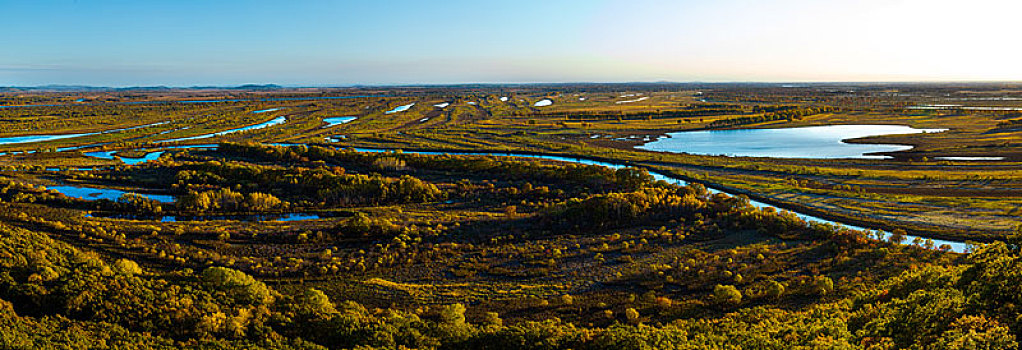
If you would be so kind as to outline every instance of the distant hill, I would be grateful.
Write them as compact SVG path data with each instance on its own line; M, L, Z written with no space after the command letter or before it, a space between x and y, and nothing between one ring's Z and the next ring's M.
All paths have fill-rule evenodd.
M228 89L245 90L271 90L282 89L283 87L279 85L273 84L247 84Z
M154 86L112 87L103 87L79 85L53 85L31 86L18 86L0 87L0 92L27 92L31 91L46 92L76 92L99 91L166 91L188 89L211 89L234 90L273 90L282 89L285 87L275 84L246 84L238 86L204 86L182 87Z
M285 87L275 84L243 84L245 85L233 86L193 86L186 89L206 89L210 90L214 89L229 90L271 90L282 89Z
M13 86L9 87L0 87L0 92L13 92L36 91L61 92L84 91L103 91L110 90L113 88L105 87L99 87L76 85L42 85L44 86L24 87Z

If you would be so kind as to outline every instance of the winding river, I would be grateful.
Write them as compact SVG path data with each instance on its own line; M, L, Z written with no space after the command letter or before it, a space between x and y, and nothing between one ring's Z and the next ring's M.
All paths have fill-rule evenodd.
M148 127L161 125L169 123L166 121L159 122L136 126L95 132L83 133L55 134L46 134L30 135L7 137L0 137L0 145L42 142L63 139L111 133L134 130Z
M512 157L548 160L607 167L613 169L625 168L630 166L624 164L577 157L511 152L429 151L411 151L403 150L402 153L428 155L440 155L447 154L456 155ZM108 189L87 188L68 186L51 186L48 188L74 197L95 199L102 198L115 199L125 192ZM889 233L865 228L829 220L792 210L786 210L808 222L829 224L854 230L871 231L882 239L889 237ZM962 253L968 252L969 247L965 242L952 240L930 239L936 248L943 245L950 246L951 251ZM649 171L650 175L656 180L679 185L688 185L685 180L655 171ZM769 204L750 199L749 204L759 208L774 208L779 211L785 210ZM362 152L389 152L394 150L388 149L354 148L354 150ZM147 195L145 196L164 202L174 201L172 196ZM177 146L172 148L215 148L215 145L196 145L194 146ZM313 219L317 217L310 215L290 217L284 220L296 220ZM926 238L907 235L906 241L911 242L917 239L926 240ZM725 193L731 195L736 194L723 191L708 189L712 193ZM281 146L297 146L303 144L277 144Z
M402 150L403 153L428 155L440 155L444 154L459 155L490 156L529 158L567 162L579 164L601 166L613 169L627 168L627 165L578 157L571 157L511 152L463 152L449 151L445 152L431 151L412 151ZM783 209L766 203L750 199L749 203L758 208L773 208L779 211L788 211L808 222L823 223L860 231L871 231L881 235L881 239L887 239L891 233L861 227L829 220L796 211ZM946 244L955 252L964 253L968 251L968 246L965 242L950 240L930 239L936 248ZM683 186L689 184L685 180L651 170L649 172L656 181L662 181ZM358 152L388 152L394 150L388 149L354 148ZM906 242L912 242L917 238L924 240L929 238L906 235ZM709 193L723 193L731 195L737 195L733 193L708 188Z

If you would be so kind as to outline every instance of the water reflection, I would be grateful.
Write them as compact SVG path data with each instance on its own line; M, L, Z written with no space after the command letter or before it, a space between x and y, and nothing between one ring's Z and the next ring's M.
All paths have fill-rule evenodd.
M411 104L404 105L396 107L384 113L387 114L391 114L406 111L416 104L415 103L411 103Z
M868 153L901 151L911 149L910 145L859 144L847 143L842 140L871 136L941 132L947 129L916 129L908 126L896 125L829 125L820 126L774 129L745 129L677 132L667 134L670 136L635 147L639 149L662 152L753 157L796 158L885 158L881 156L867 155Z
M56 191L69 197L91 200L105 199L115 201L128 192L120 190L108 188L101 188L66 185L54 185L52 186L46 186L47 189ZM168 195L134 193L140 196L152 199L162 203L170 203L175 201L174 196Z
M331 127L337 125L348 123L357 119L357 117L351 116L347 116L343 117L332 117L323 119L324 123L325 122L329 124L324 127Z

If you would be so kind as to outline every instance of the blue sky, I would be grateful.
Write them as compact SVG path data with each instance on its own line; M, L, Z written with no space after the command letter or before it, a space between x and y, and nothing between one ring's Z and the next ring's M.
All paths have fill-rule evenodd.
M1022 10L1015 1L859 0L577 1L309 1L198 1L0 0L0 85L80 84L114 86L147 85L222 85L252 83L311 85L607 81L837 81L1022 80L1014 19Z

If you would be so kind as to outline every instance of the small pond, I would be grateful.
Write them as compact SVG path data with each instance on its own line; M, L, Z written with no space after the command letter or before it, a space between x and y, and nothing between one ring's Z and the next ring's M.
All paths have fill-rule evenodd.
M100 188L66 185L54 185L45 187L49 190L53 190L63 194L69 197L91 200L105 199L115 201L123 195L128 192L120 190L107 188ZM147 194L135 193L141 196L155 200L162 203L169 203L175 200L174 196L168 195Z
M387 114L391 114L406 111L410 109L411 107L415 105L415 103L411 103L411 104L404 105L396 107L384 113Z
M351 116L345 116L343 117L335 117L323 118L324 123L325 122L329 124L323 127L331 127L337 125L348 123L357 119L357 117Z

